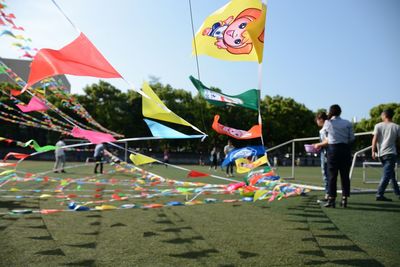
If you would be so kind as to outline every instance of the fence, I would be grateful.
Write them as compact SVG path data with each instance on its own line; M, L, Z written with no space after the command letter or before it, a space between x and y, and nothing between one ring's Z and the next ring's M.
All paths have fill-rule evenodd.
M295 179L296 155L296 143L310 141L318 141L320 137L310 137L308 138L299 138L293 139L273 147L268 149L268 153L277 149L291 144L292 147L291 152L291 177L287 177L287 179ZM350 178L352 178L352 176L357 157L357 156L371 148L372 147L367 147L355 153L353 159L350 174ZM361 136L370 135L373 133L371 132L365 132L361 133L356 133L355 136L357 137Z

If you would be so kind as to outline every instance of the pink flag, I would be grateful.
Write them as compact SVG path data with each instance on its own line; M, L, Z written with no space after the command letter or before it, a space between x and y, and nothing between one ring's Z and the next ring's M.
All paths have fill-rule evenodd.
M84 138L88 140L92 143L95 144L99 144L105 142L113 142L117 140L110 134L99 132L81 129L81 128L75 126L72 131L71 133L73 137L80 138Z
M34 96L33 96L27 106L19 104L16 105L21 111L25 113L35 111L46 111L48 108L40 99Z

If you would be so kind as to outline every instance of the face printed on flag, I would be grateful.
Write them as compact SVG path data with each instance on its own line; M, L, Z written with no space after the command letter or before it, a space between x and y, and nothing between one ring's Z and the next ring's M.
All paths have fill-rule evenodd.
M206 18L195 37L197 52L200 54L206 54L210 56L226 60L256 61L261 62L264 39L264 33L266 10L266 6L259 0L233 0Z

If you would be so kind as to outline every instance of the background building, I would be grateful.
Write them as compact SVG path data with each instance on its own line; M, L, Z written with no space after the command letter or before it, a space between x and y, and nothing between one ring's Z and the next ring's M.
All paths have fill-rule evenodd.
M19 76L25 81L29 80L28 79L29 74L30 70L29 65L30 67L31 60L14 59L10 59L2 58L1 60ZM71 86L68 80L65 75L58 75L53 77L57 80L61 79L61 80L64 85L66 89L66 92L70 93L71 87ZM0 75L0 83L3 82L12 82L12 80L6 75Z

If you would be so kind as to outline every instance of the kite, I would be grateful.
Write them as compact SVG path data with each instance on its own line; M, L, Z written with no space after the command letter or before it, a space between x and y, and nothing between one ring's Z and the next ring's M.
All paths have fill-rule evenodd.
M220 117L219 115L215 115L214 117L214 121L212 125L212 127L216 132L232 137L236 139L243 140L257 138L261 137L261 125L256 125L252 127L248 131L240 130L229 127L223 125L218 122Z
M245 61L257 61L261 63L263 58L264 34L266 11L266 6L259 0L233 0L207 17L194 38L193 43L194 53L203 54L224 60Z
M259 106L259 91L256 89L251 89L241 94L237 95L229 95L218 92L210 89L204 85L201 81L196 79L192 76L189 77L193 84L199 92L201 96L207 100L210 103L217 106L238 106L255 110L258 110Z
M29 76L28 81L23 90L24 91L29 87L34 84L45 78L60 74L68 74L82 76L87 76L103 78L123 78L111 65L83 33L81 33L74 41L59 50L47 49L40 49L34 58L31 64L31 70Z

